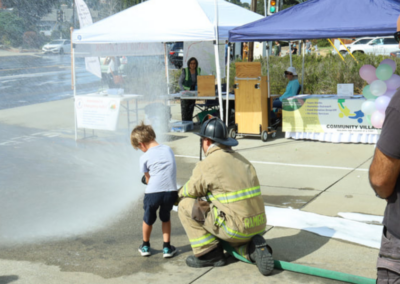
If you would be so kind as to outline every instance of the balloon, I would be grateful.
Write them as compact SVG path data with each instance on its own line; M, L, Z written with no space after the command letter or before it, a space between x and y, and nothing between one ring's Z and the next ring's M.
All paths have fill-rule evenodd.
M372 115L375 111L375 101L373 100L368 100L362 103L361 110L364 114L368 115Z
M376 110L382 113L385 113L387 107L391 99L392 98L390 98L386 96L381 96L377 98L375 102L375 106Z
M367 124L372 125L371 122L371 115L367 115L365 116L366 118Z
M398 90L391 90L389 88L383 96L388 96L386 97L392 98L397 91Z
M382 112L376 111L372 114L371 119L371 124L376 128L382 128L383 123L385 118L385 114L380 113Z
M396 74L393 74L389 79L385 81L388 89L395 90L400 87L400 76Z
M394 73L395 71L397 66L396 62L391 59L385 59L379 64L387 64L391 66L393 71Z
M380 64L376 70L376 74L377 78L384 81L390 79L393 74L393 70L391 66L388 64Z
M364 97L368 100L374 100L377 98L371 93L370 89L370 85L366 85L368 86L365 86L362 93Z
M359 73L361 78L367 81L372 81L377 79L376 74L376 69L374 66L370 65L364 65L360 68Z
M372 95L376 96L380 96L384 94L387 90L387 87L385 82L381 80L376 80L370 84L370 90L372 94Z

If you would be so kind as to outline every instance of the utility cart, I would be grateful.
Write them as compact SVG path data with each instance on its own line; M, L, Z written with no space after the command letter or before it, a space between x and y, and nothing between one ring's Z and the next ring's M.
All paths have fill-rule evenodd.
M229 136L233 138L237 135L248 136L260 136L262 141L266 142L269 136L275 139L277 126L273 127L270 127L270 111L268 95L268 81L267 76L261 76L261 62L236 62L236 74L234 87L235 95L235 124L229 128Z

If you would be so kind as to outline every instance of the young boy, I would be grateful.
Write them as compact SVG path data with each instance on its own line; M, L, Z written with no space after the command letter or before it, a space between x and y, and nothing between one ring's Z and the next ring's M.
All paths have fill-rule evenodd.
M143 244L139 246L139 251L142 256L151 256L150 245L150 238L152 227L156 220L157 216L157 210L159 209L159 217L162 222L163 242L163 258L173 257L176 252L176 248L170 245L171 226L170 213L177 198L176 169L174 154L169 146L158 144L155 139L156 135L153 129L150 125L145 125L143 122L134 128L131 134L131 143L135 150L139 149L144 152L140 159L140 169L145 174L147 186L145 191L144 204L143 233Z

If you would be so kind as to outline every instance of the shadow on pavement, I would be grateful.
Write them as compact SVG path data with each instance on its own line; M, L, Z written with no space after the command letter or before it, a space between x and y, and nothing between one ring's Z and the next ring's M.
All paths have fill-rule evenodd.
M15 281L19 279L20 278L16 275L7 275L3 276L0 276L0 284L7 284Z
M268 232L266 238L268 244L272 247L274 259L289 262L293 262L302 258L316 251L325 245L330 239L326 237L322 237L312 233L304 231L300 231L300 232L294 235L282 237L272 238L268 238ZM280 230L284 230L283 228L279 228Z

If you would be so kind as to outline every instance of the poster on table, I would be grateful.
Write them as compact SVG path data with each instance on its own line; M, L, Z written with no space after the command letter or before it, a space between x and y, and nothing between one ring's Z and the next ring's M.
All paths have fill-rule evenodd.
M188 67L187 62L191 57L195 57L197 60L201 69L201 75L216 75L216 64L215 57L214 46L213 42L209 41L200 41L198 42L184 42L183 57L183 68ZM221 41L218 46L218 50L220 66L221 78L225 78L225 44Z
M304 132L327 133L343 133L347 132L365 134L379 134L379 130L371 125L369 116L366 116L361 110L361 106L365 99L351 99L339 98L334 96L330 98L305 98L283 99L283 112L282 131L287 132Z
M117 127L118 120L120 107L120 98L116 98L106 97L102 98L96 97L84 97L80 98L79 95L76 99L75 104L77 119L77 127L90 129L115 131Z

